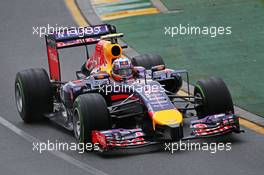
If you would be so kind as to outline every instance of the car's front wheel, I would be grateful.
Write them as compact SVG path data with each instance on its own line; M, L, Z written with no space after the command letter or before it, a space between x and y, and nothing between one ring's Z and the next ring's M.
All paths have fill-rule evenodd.
M105 100L102 95L96 93L93 93L89 94L83 94L77 97L74 103L73 112L73 116L74 134L77 140L81 143L87 143L91 141L91 132L94 130L106 130L110 128L110 118L109 114Z
M199 80L196 85L194 91L194 96L198 98L197 103L198 104L195 108L198 118L202 118L206 116L211 115L223 113L234 113L234 111L233 102L229 91L226 85L222 79L216 77L212 77L206 80Z

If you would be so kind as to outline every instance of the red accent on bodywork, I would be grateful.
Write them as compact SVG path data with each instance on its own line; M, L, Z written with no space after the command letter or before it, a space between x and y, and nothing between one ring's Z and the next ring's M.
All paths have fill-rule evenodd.
M103 47L104 43L104 41L99 41L96 45L94 54L92 55L90 59L87 60L86 64L86 68L87 70L91 70L97 68L98 70L101 66L106 65L106 59L104 53Z
M91 38L87 38L83 39L78 39L69 41L61 42L57 42L56 45L58 49L68 47L72 47L77 46L83 44L95 43L96 42L100 40L101 39Z
M153 111L149 111L148 114L150 118L153 118L154 112Z
M208 135L216 134L220 132L224 132L229 130L233 128L233 126L229 125L227 126L221 126L218 128L212 130L208 129L200 129L196 130L196 134L199 136L203 136Z
M120 76L116 75L113 73L112 74L112 78L116 81L121 81L122 79Z
M115 94L111 96L111 100L113 101L120 100L128 98L131 94ZM135 96L133 96L128 99L134 100L139 99Z
M116 95L112 95L111 98L112 101L115 101L127 98L130 96L127 94L114 94Z
M205 124L199 123L201 124L196 124L194 128L197 128L202 129L207 128L207 125Z
M93 144L98 143L99 143L100 147L104 149L108 147L107 143L106 136L105 136L98 131L92 131L92 142Z
M51 39L46 36L46 40L47 54L49 67L50 77L51 80L60 81L61 79L60 68L59 55L57 50L56 43L55 41Z
M60 73L60 68L58 56L58 52L57 52L56 48L54 48L50 46L48 46L47 49L48 59L50 74L50 78L53 80L59 81L61 80Z

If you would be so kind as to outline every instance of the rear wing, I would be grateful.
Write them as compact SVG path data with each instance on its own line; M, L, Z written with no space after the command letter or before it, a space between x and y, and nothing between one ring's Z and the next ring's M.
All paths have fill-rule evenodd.
M60 65L58 49L61 49L71 47L75 47L85 45L94 44L100 41L100 37L106 35L111 34L115 34L116 30L115 26L108 24L103 24L101 25L91 26L75 28L66 28L62 30L58 31L55 31L55 32L45 36L47 51L50 75L50 79L56 81L61 81Z

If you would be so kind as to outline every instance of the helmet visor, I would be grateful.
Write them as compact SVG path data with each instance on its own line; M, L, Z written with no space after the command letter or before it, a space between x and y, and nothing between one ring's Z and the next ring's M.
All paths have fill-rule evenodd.
M128 77L132 75L132 69L130 68L127 68L123 69L115 70L114 73L122 77Z

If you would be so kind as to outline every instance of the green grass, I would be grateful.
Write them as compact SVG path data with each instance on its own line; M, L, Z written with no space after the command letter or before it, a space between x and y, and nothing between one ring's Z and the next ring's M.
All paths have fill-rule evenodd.
M139 16L110 21L116 25L119 32L125 32L124 40L131 46L141 53L158 53L163 57L168 67L175 68L186 68L190 73L193 85L199 79L208 77L212 75L222 77L228 85L231 91L235 104L256 114L264 116L264 21L264 5L263 1L253 0L196 0L198 1L182 0L177 1L169 0L162 0L171 10L178 9L179 6L183 11L179 13L160 14L154 15ZM173 38L164 34L164 26L177 26L180 24L194 26L232 26L232 34L213 38L209 36L193 35L178 35Z

